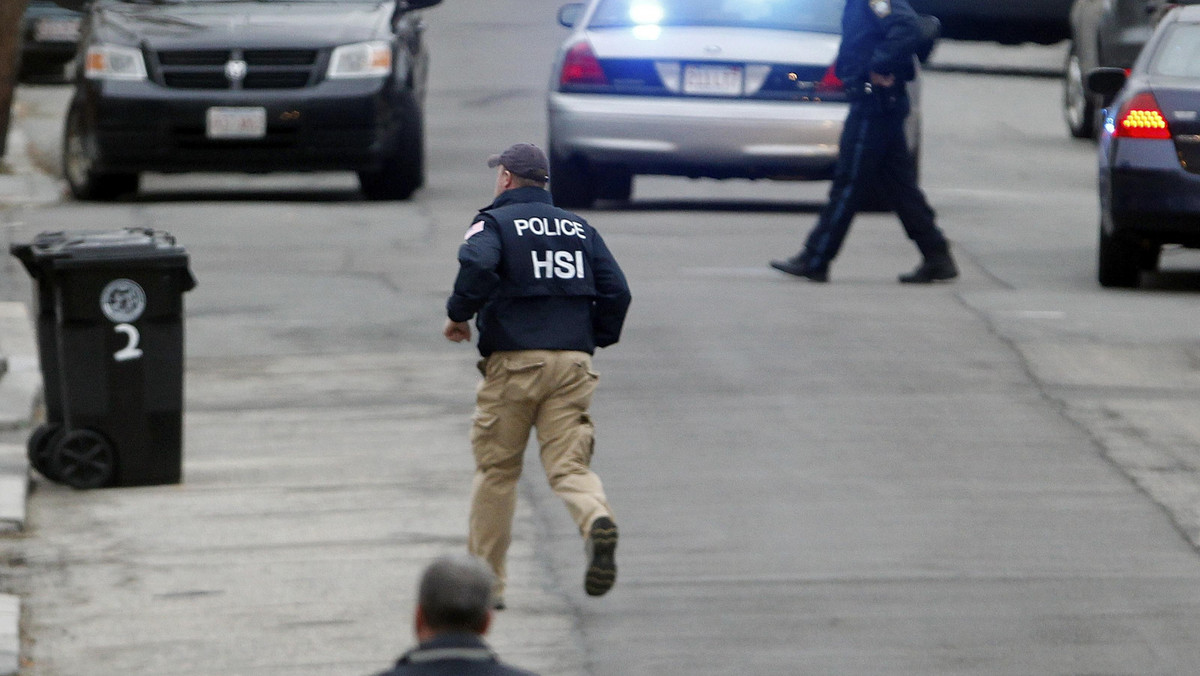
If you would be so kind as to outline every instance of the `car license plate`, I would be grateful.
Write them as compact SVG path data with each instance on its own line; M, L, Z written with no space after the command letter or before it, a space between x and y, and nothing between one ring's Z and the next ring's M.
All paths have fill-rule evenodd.
M728 65L687 65L684 74L683 92L687 94L733 96L742 95L743 70L741 66Z
M34 25L33 38L35 42L61 42L74 43L79 39L80 20L76 18L43 18L37 20Z
M206 129L206 136L211 139L247 139L262 138L266 136L266 109L261 107L214 107L207 110Z

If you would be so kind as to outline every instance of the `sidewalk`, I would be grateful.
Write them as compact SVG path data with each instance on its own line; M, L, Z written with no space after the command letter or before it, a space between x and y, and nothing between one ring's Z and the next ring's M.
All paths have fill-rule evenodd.
M25 304L20 302L0 302L0 432L17 432L22 439L34 419L36 400L42 388L35 336L30 316ZM11 220L11 210L54 202L57 198L59 189L56 181L37 170L27 153L27 139L19 128L19 113L9 134L6 156L0 162L0 220L7 225ZM24 444L0 443L0 535L21 532L25 525L29 469ZM0 594L0 676L15 675L19 670L19 636L20 600L15 595Z

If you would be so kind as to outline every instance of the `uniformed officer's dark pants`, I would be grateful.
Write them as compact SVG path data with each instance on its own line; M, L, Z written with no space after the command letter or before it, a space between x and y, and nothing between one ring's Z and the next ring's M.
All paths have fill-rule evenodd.
M809 267L825 268L838 254L856 214L876 192L896 211L907 235L925 258L948 251L947 241L935 223L935 215L918 185L915 162L908 147L904 129L908 108L906 98L886 107L878 95L862 97L852 103L840 139L839 157L828 201L806 241L804 255Z

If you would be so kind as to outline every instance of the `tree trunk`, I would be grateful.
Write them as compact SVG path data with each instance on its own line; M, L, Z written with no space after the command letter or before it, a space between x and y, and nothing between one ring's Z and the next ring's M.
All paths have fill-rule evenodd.
M22 38L20 30L21 20L27 4L27 0L0 0L0 159L5 155L7 148L7 139L11 116L11 112L19 66L20 49Z

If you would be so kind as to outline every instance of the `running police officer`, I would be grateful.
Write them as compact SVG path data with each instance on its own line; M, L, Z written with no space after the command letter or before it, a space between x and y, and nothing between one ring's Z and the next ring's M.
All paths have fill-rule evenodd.
M469 521L469 549L489 563L497 577L497 607L503 607L507 555L523 455L532 427L537 429L541 460L552 490L562 499L585 540L588 562L584 586L588 595L601 596L615 584L617 529L599 477L590 469L595 433L588 411L598 377L590 365L593 351L617 343L631 298L625 277L599 233L578 215L555 207L547 190L548 162L544 153L532 144L517 144L490 158L487 166L497 168L495 201L479 213L458 252L460 268L448 306L444 336L455 343L471 339L469 320L477 316L483 380L479 386L471 436L476 465Z
M828 282L828 268L839 252L854 217L868 196L879 193L895 210L909 238L913 240L924 259L913 272L899 276L900 283L926 283L951 280L959 275L946 239L936 225L934 213L918 185L915 162L907 144L903 125L911 107L904 85L916 75L916 55L924 39L922 21L907 0L846 0L842 21L843 37L835 65L836 76L844 82L851 106L840 138L839 157L828 200L800 252L789 259L772 261L771 266L786 273L818 282Z

